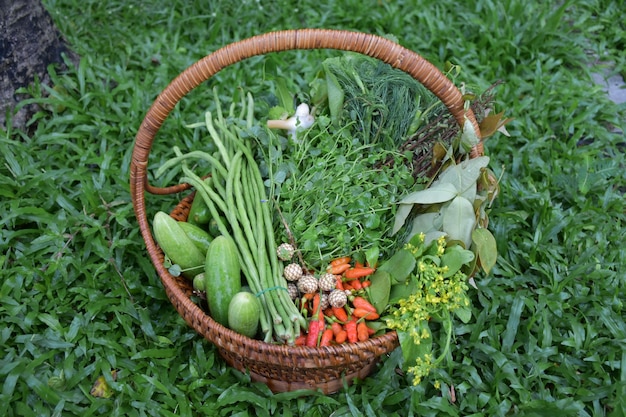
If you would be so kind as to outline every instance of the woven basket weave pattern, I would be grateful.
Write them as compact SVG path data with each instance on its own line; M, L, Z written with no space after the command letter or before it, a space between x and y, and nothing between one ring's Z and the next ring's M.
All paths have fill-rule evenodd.
M335 392L355 378L364 378L372 371L378 359L399 346L395 331L363 342L326 347L314 348L269 344L240 335L214 321L191 299L192 287L188 280L171 276L163 265L164 255L156 244L149 225L144 192L161 195L173 194L189 189L189 184L180 184L162 188L153 186L147 182L147 167L151 147L158 131L170 112L185 95L224 68L253 56L296 49L334 49L361 53L378 59L409 74L436 95L448 109L461 127L466 119L473 123L476 133L480 131L473 113L464 109L464 101L459 89L432 64L417 54L385 38L362 33L335 30L305 29L273 32L230 44L203 58L185 70L164 89L149 109L138 131L132 157L130 178L131 196L140 230L149 255L164 286L167 295L178 312L189 325L218 348L218 352L231 366L242 371L248 371L253 379L267 384L274 391L279 392L305 388L320 389L326 393ZM186 220L193 195L187 195L170 213L176 220ZM470 153L474 157L483 154L481 143Z

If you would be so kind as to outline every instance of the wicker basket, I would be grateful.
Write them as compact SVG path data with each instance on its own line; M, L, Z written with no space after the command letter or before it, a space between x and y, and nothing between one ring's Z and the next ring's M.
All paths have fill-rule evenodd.
M381 355L387 354L399 346L396 332L390 332L363 342L318 348L298 347L270 344L248 338L218 324L189 298L192 292L189 281L171 276L163 265L164 255L156 244L149 225L144 192L160 195L177 193L190 188L186 183L163 188L155 187L147 182L147 168L150 149L157 133L169 113L185 95L225 67L254 56L268 53L299 49L333 49L361 53L378 59L409 74L437 96L462 127L466 117L480 133L478 124L471 110L465 111L462 94L436 67L417 54L387 39L369 34L336 30L304 29L273 32L257 36L228 45L203 58L185 70L162 91L148 111L137 134L132 156L130 182L132 199L138 223L150 257L173 305L189 325L218 348L220 354L228 364L241 371L250 373L252 379L267 384L272 391L281 392L299 389L319 389L326 393L336 392L356 378L365 378L373 369ZM171 215L178 220L186 220L193 195L189 195L176 206ZM473 157L483 154L481 143L472 152Z

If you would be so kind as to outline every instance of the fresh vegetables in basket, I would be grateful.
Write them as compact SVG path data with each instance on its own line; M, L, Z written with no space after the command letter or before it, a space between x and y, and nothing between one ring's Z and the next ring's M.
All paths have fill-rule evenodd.
M497 193L497 182L487 167L489 158L464 156L464 146L476 139L469 128L462 130L458 143L439 143L446 152L436 161L441 172L434 182L428 175L414 176L413 154L400 152L403 138L410 137L424 120L419 117L436 109L434 101L413 78L364 56L326 60L323 73L312 82L311 105L302 104L290 115L288 99L271 111L284 117L270 120L265 130L255 118L253 98L248 95L239 114L224 115L218 102L215 114L207 113L205 122L191 127L206 127L216 152L174 150L176 155L159 169L157 176L178 165L182 171L181 180L197 189L188 221L205 229L211 221L220 233L210 237L203 266L199 271L195 250L168 249L168 238L159 228L166 223L158 212L153 225L157 241L173 265L169 272L198 278L195 287L205 294L209 312L216 321L245 335L268 342L315 347L364 341L380 332L397 331L405 362L403 368L413 374L416 383L447 355L452 334L452 316L466 322L472 318L468 292L471 277L481 268L488 272L495 262L496 248L487 227L487 208ZM434 347L431 325L436 322L445 334L445 346ZM188 248L198 244L176 235ZM207 172L197 172L190 166L206 168ZM251 292L241 291L247 284Z

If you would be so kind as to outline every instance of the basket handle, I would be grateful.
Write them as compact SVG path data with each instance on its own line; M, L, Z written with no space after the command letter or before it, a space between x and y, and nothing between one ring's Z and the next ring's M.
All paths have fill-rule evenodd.
M193 89L226 67L256 55L299 49L333 49L360 53L380 60L407 73L422 84L439 98L462 128L466 117L471 122L480 139L480 130L474 114L471 109L465 110L463 97L459 90L438 68L416 53L382 37L364 33L341 30L317 29L300 29L272 32L256 36L227 45L217 50L193 64L176 77L159 95L148 111L137 133L131 161L130 186L133 201L138 218L145 217L144 190L154 194L172 194L190 188L189 184L179 184L165 188L155 187L148 183L147 176L148 156L156 135L166 118L180 100ZM482 141L471 152L472 158L483 154ZM148 225L139 220L142 229Z

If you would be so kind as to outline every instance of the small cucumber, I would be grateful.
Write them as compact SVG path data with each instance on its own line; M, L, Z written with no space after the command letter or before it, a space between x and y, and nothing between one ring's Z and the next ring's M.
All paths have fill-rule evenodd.
M208 223L208 233L214 238L220 235L221 235L221 233L217 225L218 224L215 218L211 218ZM226 223L226 219L220 216L220 221L221 219L222 223Z
M193 281L193 289L196 291L204 292L205 290L205 279L204 272L203 272L194 276Z
M207 252L209 245L213 239L207 232L198 226L188 222L179 221L179 224L186 234L203 253Z
M237 253L237 248L232 238L222 235L213 239L206 254L205 267L205 287L207 300L211 316L219 323L225 326L228 326L228 311L230 303L235 294L241 291L241 268Z
M249 292L245 291L240 291L232 299L229 305L228 314L228 326L236 332L245 336L252 338L256 335L259 324L261 312L261 305L256 296Z
M178 264L183 271L183 276L191 279L198 273L202 271L202 266L205 262L205 254L197 248L193 241L191 240L180 226L179 223L165 212L160 211L155 214L153 224L153 228L155 239L158 244L165 254L174 264Z
M192 202L188 215L187 222L200 227L207 225L212 217L211 216L209 208L200 194L196 193ZM208 183L210 178L205 179L205 183Z

